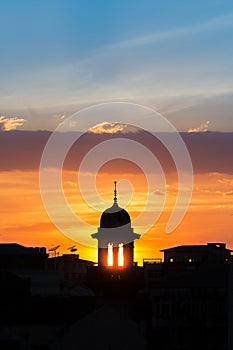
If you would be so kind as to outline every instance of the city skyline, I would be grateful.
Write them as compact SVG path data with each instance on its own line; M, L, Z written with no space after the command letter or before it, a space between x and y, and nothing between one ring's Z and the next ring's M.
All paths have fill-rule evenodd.
M148 107L162 114L180 133L190 153L194 172L194 183L193 194L189 209L179 226L169 235L164 231L177 197L178 184L175 170L160 150L156 155L161 159L166 178L166 201L163 213L155 224L135 245L135 260L141 263L143 258L162 256L160 249L183 244L198 244L223 241L233 249L232 227L233 211L232 199L233 191L233 171L232 166L233 132L232 103L233 99L232 70L233 4L229 1L192 1L188 4L181 1L112 1L107 4L102 0L90 4L84 1L44 1L38 3L25 0L18 2L13 0L2 4L0 19L4 29L0 34L1 51L0 124L1 160L0 165L1 207L0 242L15 242L28 246L44 246L48 249L59 244L61 253L67 253L69 247L77 243L78 252L82 258L97 261L96 248L83 245L69 239L53 225L42 203L39 182L39 169L41 156L48 138L58 125L83 108L103 103L128 102ZM74 212L94 228L99 226L100 213L112 203L112 185L115 180L119 181L119 205L127 210L134 221L144 210L148 191L146 175L129 160L113 160L103 165L97 174L96 181L97 190L103 200L96 204L99 210L93 210L83 199L78 187L77 170L82 152L89 147L87 138L81 151L66 160L63 171L63 184L68 203ZM103 115L101 123L90 131L94 143L106 136L127 136L131 132L150 148L150 143L140 132L126 128L122 123L108 123L107 116ZM155 200L159 206L165 194L160 183L155 182L153 190ZM82 234L90 237L94 230L84 230ZM151 206L148 210L148 216L153 215L155 208ZM136 232L144 233L143 227L134 227ZM157 130L152 121L149 125L152 132ZM86 186L89 180L87 175Z

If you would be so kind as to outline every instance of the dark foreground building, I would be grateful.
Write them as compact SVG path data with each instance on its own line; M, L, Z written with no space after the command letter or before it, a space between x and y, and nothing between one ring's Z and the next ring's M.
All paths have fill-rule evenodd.
M95 267L89 262L70 255L50 260L44 250L28 249L29 257L25 257L26 248L16 245L0 245L0 261L5 260L0 270L0 348L5 350L66 349L72 350L81 349L130 349L148 350L158 348L162 350L205 349L219 349L228 350L232 349L233 303L233 273L231 251L222 243L208 243L207 245L181 246L163 250L164 254L164 261L145 259L143 267L137 267L135 263L131 267L107 266ZM68 272L76 265L74 275L66 277ZM27 259L32 259L34 266L28 269ZM34 253L42 251L36 263ZM33 270L36 276L46 276L33 280ZM6 264L7 259L10 263L8 271ZM51 287L52 282L59 288ZM91 292L89 284L94 285ZM114 339L116 332L119 336ZM46 280L48 285L44 286Z
M69 327L94 309L95 305L95 300L93 292L86 287L86 267L92 265L93 262L80 259L76 254L70 254L53 258L49 258L45 248L34 248L26 247L16 244L8 243L10 244L0 244L0 350L48 350L67 349L65 346L61 347L63 337Z
M232 296L229 292L229 282L232 277L230 273L231 257L231 251L225 247L224 243L209 243L205 245L181 246L163 250L164 254L164 262L160 263L157 261L144 260L144 269L146 286L145 291L150 310L148 323L149 327L148 338L149 336L149 348L153 349L156 344L160 350L171 349L175 350L196 349L228 349L229 337L232 330L228 329L229 320L231 312L229 306L231 302Z

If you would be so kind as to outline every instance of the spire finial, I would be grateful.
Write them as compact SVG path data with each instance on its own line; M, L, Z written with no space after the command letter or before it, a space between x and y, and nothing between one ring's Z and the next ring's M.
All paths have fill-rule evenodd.
M114 190L114 202L117 202L117 188L116 190L117 181L114 181L114 187L115 185Z

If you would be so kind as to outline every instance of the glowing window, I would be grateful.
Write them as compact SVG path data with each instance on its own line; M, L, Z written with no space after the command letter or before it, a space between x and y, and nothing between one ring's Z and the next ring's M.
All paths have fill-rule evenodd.
M109 243L108 244L108 254L107 258L108 266L113 266L113 244Z
M169 259L170 262L174 262L174 259L172 258Z
M194 261L192 260L194 259L190 258L188 260L190 263Z
M119 244L118 249L118 266L124 266L124 255L123 248L123 244Z

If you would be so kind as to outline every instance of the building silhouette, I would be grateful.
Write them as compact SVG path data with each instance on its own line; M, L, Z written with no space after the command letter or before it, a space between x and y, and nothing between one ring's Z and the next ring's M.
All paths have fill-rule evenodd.
M46 247L38 247L34 248L30 247L25 247L19 244L15 243L0 243L0 265L1 269L5 268L9 270L10 269L14 270L17 269L31 269L35 270L40 269L44 269L48 256L46 252Z
M90 260L80 259L79 254L63 254L63 255L50 258L47 263L47 267L48 271L54 271L57 273L61 289L62 288L71 288L79 286L81 287L85 287L87 280L87 268L96 264Z
M232 262L231 251L222 243L209 243L206 245L195 245L174 247L162 250L164 253L164 262L149 260L144 260L145 292L150 311L148 316L149 328L148 338L151 350L156 343L161 350L166 350L171 348L175 350L196 349L228 349L228 321L232 311L228 308L232 301L232 297L229 291L229 282L233 276L229 273Z
M166 263L170 262L179 263L190 263L213 262L228 262L231 256L231 249L226 249L226 245L223 243L209 243L206 245L191 245L174 247L161 250L164 254L164 262Z

